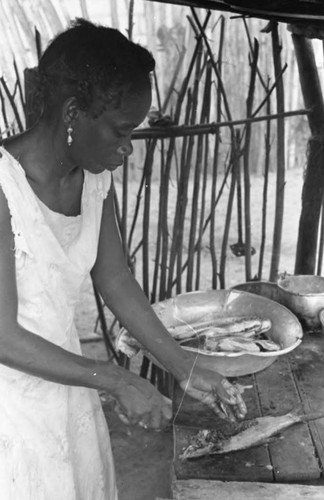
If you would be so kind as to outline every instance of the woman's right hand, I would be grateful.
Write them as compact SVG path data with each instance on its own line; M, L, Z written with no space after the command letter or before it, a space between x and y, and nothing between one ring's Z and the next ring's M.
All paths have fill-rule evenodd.
M160 393L151 383L129 371L125 370L123 379L114 393L114 397L117 402L115 410L119 417L124 423L132 425L139 425L146 429L151 429L160 430L167 426L172 417L172 412L171 401Z
M247 410L245 403L242 397L242 386L231 384L227 379L217 372L206 369L203 363L199 359L192 361L190 369L188 367L188 377L178 381L181 387L185 393L207 405L221 418L233 421L244 418L246 414Z

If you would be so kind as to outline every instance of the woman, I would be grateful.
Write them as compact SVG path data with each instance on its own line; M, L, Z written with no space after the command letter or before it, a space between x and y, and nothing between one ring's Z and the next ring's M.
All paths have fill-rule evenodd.
M163 397L150 383L114 364L82 357L73 318L81 285L89 272L104 301L122 323L175 377L186 391L220 412L216 399L233 408L231 415L244 416L246 409L239 392L222 377L199 367L199 361L183 351L170 337L152 310L150 304L125 264L114 214L111 174L132 151L131 133L145 118L151 103L150 73L154 67L154 60L145 49L130 42L117 31L79 20L50 44L39 62L39 74L43 97L43 111L39 122L31 129L6 141L0 152L0 392L0 488L2 500L111 500L117 497L108 431L96 390L103 389L114 397L130 422L158 430L170 420L170 410Z

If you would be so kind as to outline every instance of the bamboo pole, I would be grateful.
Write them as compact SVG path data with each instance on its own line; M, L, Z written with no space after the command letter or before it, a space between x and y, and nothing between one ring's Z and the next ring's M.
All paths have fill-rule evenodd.
M251 233L250 192L250 154L251 132L251 123L247 123L245 129L245 141L243 153L244 190L244 203L245 225L245 263L246 281L250 281L252 276L251 265ZM251 70L251 75L249 89L246 106L247 110L247 118L251 117L254 97L256 76L257 72L257 66L259 51L259 45L256 39L255 41L252 55Z
M169 283L171 281L167 276L167 265L169 249L168 244L169 239L168 234L168 226L167 222L168 210L168 188L171 165L173 155L175 146L175 137L173 137L169 143L166 160L166 164L163 181L164 185L164 191L162 212L161 216L163 225L162 234L161 271L160 280L160 300L164 300L170 292L170 286L167 287L167 279ZM182 105L184 100L195 63L198 51L200 50L201 39L198 37L188 69L179 92L174 115L175 124L179 122ZM206 26L209 20L210 14L207 14L205 19L204 26ZM170 267L168 270L170 277L170 271ZM172 239L171 246L174 244ZM172 254L170 250L170 259Z
M257 276L258 280L262 280L263 267L264 253L265 249L266 233L267 211L267 203L268 185L270 165L271 138L271 123L269 119L266 124L265 141L265 153L264 176L263 194L262 211L261 234L260 250L259 255L258 274ZM267 102L267 114L269 115L271 111L271 103L269 99Z
M14 114L17 124L19 132L23 132L24 128L22 121L20 117L19 112L13 97L11 94L9 89L3 76L0 76L0 81L2 85L9 102L14 113Z
M208 178L209 150L209 137L207 134L204 138L204 147L203 170L203 176L202 181L200 218L199 222L198 235L198 241L199 243L196 258L196 274L195 289L198 290L200 286L201 258L201 251L203 232L204 219L205 215L206 197ZM211 97L211 68L209 64L206 70L206 88L205 90L206 94L204 116L204 120L208 122L209 121Z
M143 234L143 244L142 248L143 254L143 291L150 300L150 288L149 281L150 277L149 270L149 237L150 215L151 188L152 168L154 153L157 141L156 138L148 143L147 155L146 155L144 168L145 176L144 207L142 232Z
M195 163L194 180L191 213L189 238L188 253L187 289L193 289L194 262L195 253L197 257L196 261L199 268L200 243L198 246L197 253L195 251L195 243L198 225L199 197L201 182L201 177L206 171L206 164L204 160L204 148L206 136L199 136L197 143L196 159ZM204 94L203 93L200 121L202 123L206 121L209 113L210 103L211 69L210 64L206 72ZM206 179L204 174L203 186L201 190L202 198L200 205L200 227L198 231L198 241L202 242L200 235L202 231L203 223L201 219L204 215L204 206L206 183ZM196 269L196 283L195 288L197 288L197 281L199 284L198 269Z
M203 230L203 235L207 228L210 223L212 217L212 213L215 211L223 193L225 186L227 186L227 181L232 169L232 164L230 160L225 170L225 173L223 181L214 204L211 208L211 211L207 217L204 223ZM188 260L186 260L182 267L182 272L186 269L188 264ZM197 249L199 244L197 241L195 249ZM228 160L226 160L225 163L226 165Z
M199 157L199 163L197 167L197 173L194 184L194 189L192 203L194 208L191 215L191 229L189 233L188 248L188 264L186 286L186 291L192 291L192 274L193 270L191 264L193 262L192 257L193 255L192 250L192 246L194 239L192 232L195 233L196 215L197 189L198 191L200 186L195 184L199 184L200 168L201 165ZM194 136L189 138L187 156L182 181L183 188L182 193L182 207L180 221L179 221L182 228L184 224L188 197L187 193L191 167L192 167L192 157L195 144ZM201 76L202 52L202 43L200 49L197 55L196 68L193 92L193 97L191 117L191 123L195 124L198 111L198 102L199 88ZM178 254L182 252L182 248L177 245L178 249ZM172 274L169 278L169 283L172 283ZM201 147L197 154L200 155Z
M128 36L129 40L133 40L133 36L134 20L134 10L135 0L130 0L129 4L128 13Z
M42 42L40 33L35 27L35 42L37 58L38 62L39 62L42 55Z
M186 48L182 47L181 51L179 52L179 56L175 70L173 74L169 88L165 98L161 109L162 113L165 113L169 104L172 94L175 90L175 84L181 69L186 53Z
M5 127L6 132L6 136L8 136L8 138L11 134L11 128L9 125L9 124L6 107L6 103L0 86L0 96L1 108L1 112ZM2 131L1 138L2 140L3 138L3 133Z
M228 121L228 125L230 129L233 141L234 131L234 127L232 124L232 118L227 97L225 86L223 82L217 65L214 59L214 55L209 42L207 38L206 33L204 28L201 24L197 15L195 9L191 8L192 13L200 33L203 40L205 44L212 66L217 78L217 83L220 89L224 104L224 108Z
M276 194L275 217L273 235L272 254L269 279L271 281L275 281L279 273L279 269L281 245L284 207L285 172L285 126L283 117L278 117L277 124L277 167ZM271 34L272 38L273 56L275 79L282 72L281 53L282 49L278 33L278 25L273 23ZM277 107L277 114L284 114L284 89L283 80L281 76L276 87Z
M132 245L132 241L135 230L138 217L139 213L141 200L142 198L142 194L145 183L145 172L143 168L143 170L141 180L139 186L136 197L136 202L134 211L134 215L132 220L131 227L129 232L128 241L128 248L131 249ZM131 256L134 257L135 253L136 253L136 249L132 252Z
M248 41L249 49L250 49L250 53L253 54L254 50L254 49L250 32L248 25L247 20L244 16L242 19L247 37ZM256 68L257 75L261 84L264 89L266 88L266 84L263 77L258 65L257 63Z
M252 112L251 116L253 117L257 115L266 103L267 104L273 92L276 88L279 81L282 77L285 71L287 70L288 66L286 63L280 71L272 86L269 89L269 85L266 89L266 94L264 98L256 109L256 110ZM267 114L270 115L270 112Z
M221 248L220 264L219 275L220 286L223 290L226 286L225 273L228 242L230 227L232 212L234 198L235 192L236 181L238 173L238 162L240 154L239 149L239 144L234 130L234 141L232 147L230 162L231 172L231 182L228 200L226 216L223 236Z
M180 250L183 248L184 232L184 217L182 223L180 222L181 218L180 209L182 209L182 193L184 189L182 182L182 177L186 162L188 143L188 137L183 137L180 164L180 169L178 181L178 194L181 205L178 207L179 211L174 219L174 226L177 231L177 240L175 240L174 249L174 255L177 259L176 266L176 293L178 294L182 292L182 280L183 268L182 264L183 252ZM192 110L192 95L191 90L189 88L185 119L185 124L189 123L190 117ZM170 251L170 260L169 277L173 276L173 272L172 265L173 261L171 257L172 255ZM174 280L171 285L174 286ZM170 294L172 289L170 288Z
M13 61L14 70L18 87L19 95L23 113L24 113L25 116L25 101L22 86L20 75L19 73L15 59Z
M210 229L209 236L212 271L212 289L217 289L218 264L217 259L215 238L216 236L215 232L216 220L215 216L216 202L216 189L217 185L218 163L219 151L221 139L220 136L220 129L215 134L215 139L212 172L211 194L210 219ZM219 74L222 78L222 58L224 45L225 31L225 20L224 16L221 16L218 56L217 58ZM221 122L222 110L222 106L221 93L219 87L216 88L216 107L217 105L216 118L217 122Z
M161 254L162 240L162 215L164 191L164 185L163 181L165 169L164 153L165 155L164 146L164 141L162 140L160 156L160 176L159 197L159 201L158 218L156 239L155 260L153 275L152 287L151 296L152 304L156 301L157 297L158 281L159 275Z
M151 291L151 300L153 304L156 300L157 294L161 253L163 232L162 219L163 202L162 202L164 195L164 185L165 159L165 141L162 139L160 142L160 179L158 213L157 231L156 236L155 257L154 264L153 277ZM162 114L162 105L160 92L156 73L154 70L154 79L157 99L159 112ZM168 180L165 181L168 183Z

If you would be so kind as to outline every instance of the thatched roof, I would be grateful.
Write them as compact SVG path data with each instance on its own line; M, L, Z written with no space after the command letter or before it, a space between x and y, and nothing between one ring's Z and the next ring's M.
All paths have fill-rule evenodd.
M316 24L319 28L324 27L324 0L229 0L147 0L150 1L158 1L164 3L170 3L210 9L214 9L251 17L256 17L280 22L309 25Z

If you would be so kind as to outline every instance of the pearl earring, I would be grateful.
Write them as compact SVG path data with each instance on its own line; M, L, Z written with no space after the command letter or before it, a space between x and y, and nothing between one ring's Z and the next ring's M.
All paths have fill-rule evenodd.
M71 146L73 142L73 138L72 135L73 129L71 125L69 125L67 129L67 142L68 146Z

